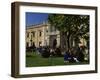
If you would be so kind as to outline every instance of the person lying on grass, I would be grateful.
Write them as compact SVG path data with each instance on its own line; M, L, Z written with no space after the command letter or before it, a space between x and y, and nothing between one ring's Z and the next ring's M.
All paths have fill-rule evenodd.
M71 49L69 49L65 52L64 57L64 63L73 62L79 62L72 52Z

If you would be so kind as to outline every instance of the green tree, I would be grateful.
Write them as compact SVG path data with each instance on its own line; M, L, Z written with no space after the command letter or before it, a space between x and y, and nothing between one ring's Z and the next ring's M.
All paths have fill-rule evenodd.
M62 44L65 44L66 48L69 48L73 46L72 43L73 45L73 41L77 41L75 42L78 43L80 37L85 38L86 38L86 40L90 39L85 37L89 37L89 17L88 15L72 15L58 14L50 14L48 18L48 23L49 21L50 25L54 27L60 31L62 47L65 46ZM85 34L87 34L88 32L88 35Z

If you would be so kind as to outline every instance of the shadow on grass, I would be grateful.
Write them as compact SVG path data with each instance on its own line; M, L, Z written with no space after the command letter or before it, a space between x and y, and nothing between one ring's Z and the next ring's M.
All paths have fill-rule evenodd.
M89 64L89 62L87 61L81 62L75 63L77 62L72 63L70 62L65 64L64 61L63 57L54 57L44 58L39 54L38 54L35 52L30 52L26 53L26 67L38 67L42 66L40 67L45 66L56 66L69 65L76 65Z

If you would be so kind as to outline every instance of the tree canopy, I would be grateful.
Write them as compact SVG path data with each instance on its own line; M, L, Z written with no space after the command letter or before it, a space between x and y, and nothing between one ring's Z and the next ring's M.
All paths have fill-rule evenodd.
M48 18L48 23L49 21L50 25L54 27L60 31L64 37L66 42L67 47L68 47L69 49L71 44L69 44L73 42L70 42L76 39L78 40L80 36L81 37L82 37L86 39L87 41L89 38L89 15L74 15L60 14L50 14Z

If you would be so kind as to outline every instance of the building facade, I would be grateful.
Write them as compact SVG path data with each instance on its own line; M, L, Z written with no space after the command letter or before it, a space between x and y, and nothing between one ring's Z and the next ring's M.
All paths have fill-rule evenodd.
M49 26L51 25L47 23L43 23L41 24L29 26L26 28L26 46L29 47L33 45L35 45L37 47L44 46L48 46L52 47L53 46L53 42L56 38L57 42L57 46L60 46L60 38L59 31L55 29L56 28Z
M58 47L62 45L63 46L64 46L63 41L61 44L61 40L60 42L61 38L60 31L59 31L54 27L47 23L41 23L43 24L39 24L26 27L26 47L32 47L30 46L35 45L35 47L46 46L48 46L53 47L53 43L56 38L57 43L56 47ZM82 43L79 43L79 46L82 45L86 46L87 44L86 40L82 38L80 38L80 42ZM73 41L73 46L75 46L75 41Z

